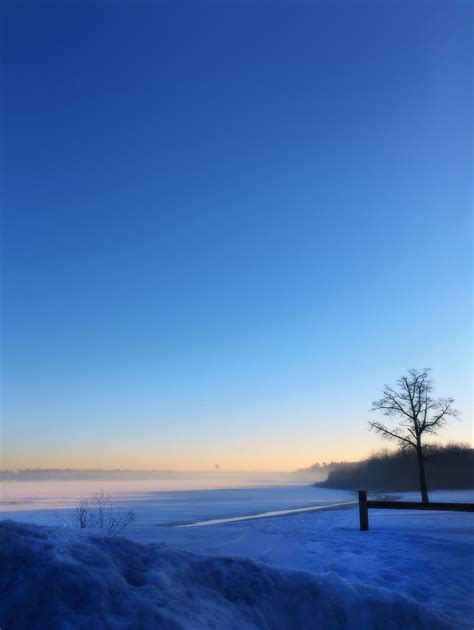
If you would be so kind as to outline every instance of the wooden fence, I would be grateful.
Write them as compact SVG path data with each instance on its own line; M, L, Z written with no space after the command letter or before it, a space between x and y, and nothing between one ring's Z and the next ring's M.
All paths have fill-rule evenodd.
M359 493L359 505L360 531L369 531L369 521L368 508L385 509L423 510L444 511L453 511L474 512L474 503L460 503L432 502L428 503L404 501L387 501L367 500L367 492L362 489Z

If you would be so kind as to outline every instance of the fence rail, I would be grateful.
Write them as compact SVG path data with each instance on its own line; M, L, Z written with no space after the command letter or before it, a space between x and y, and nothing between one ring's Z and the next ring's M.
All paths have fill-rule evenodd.
M432 502L428 503L404 501L391 501L367 500L367 492L362 489L359 493L359 505L360 531L367 531L369 528L368 508L385 509L423 510L442 511L453 511L474 512L474 503Z

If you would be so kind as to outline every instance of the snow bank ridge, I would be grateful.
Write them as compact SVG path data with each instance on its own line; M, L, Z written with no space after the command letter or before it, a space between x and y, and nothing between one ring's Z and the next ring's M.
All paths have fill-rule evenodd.
M201 630L209 628L242 630L252 628L302 630L316 628L359 630L374 628L393 629L420 628L432 630L451 627L432 611L391 591L350 585L334 573L313 576L302 572L277 570L249 560L198 556L175 550L163 545L140 545L124 538L108 539L58 527L43 527L3 520L0 524L0 625L2 630L109 629L180 629Z

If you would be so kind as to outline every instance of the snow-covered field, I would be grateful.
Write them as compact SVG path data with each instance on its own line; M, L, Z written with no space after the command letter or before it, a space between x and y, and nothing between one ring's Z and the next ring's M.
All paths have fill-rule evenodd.
M353 502L353 493L295 485L280 487L257 487L164 492L144 491L117 495L116 503L135 510L138 519L125 531L128 541L90 539L65 529L38 530L31 526L21 530L12 525L2 527L1 553L8 556L7 561L28 570L22 571L24 577L19 583L6 571L0 588L17 596L16 605L11 596L5 598L0 617L1 629L32 627L28 613L37 615L34 627L88 627L139 628L156 627L160 619L164 627L215 628L361 628L474 627L474 514L465 513L370 510L370 532L359 532L357 506L346 505L336 509L194 527L177 526L196 522L272 511ZM53 505L16 498L9 492L6 518L43 524L55 524ZM474 491L432 493L432 500L474 502ZM17 608L25 590L40 592L21 606L25 619L16 617L16 624L8 625L8 606ZM48 623L38 602L46 596L45 610L53 616ZM47 589L41 585L60 579L64 586ZM69 501L56 495L57 508L66 509ZM54 619L68 620L70 625L56 625ZM417 494L403 496L418 501Z
M72 531L4 521L0 526L0 548L3 558L0 580L0 621L6 630L72 628L94 629L109 628L146 629L150 628L191 629L217 628L240 630L256 628L280 629L329 628L417 628L433 629L450 627L439 615L391 591L370 588L365 585L350 585L333 572L317 576L301 572L280 570L244 559L212 558L191 554L160 545L141 545L125 539L102 539Z

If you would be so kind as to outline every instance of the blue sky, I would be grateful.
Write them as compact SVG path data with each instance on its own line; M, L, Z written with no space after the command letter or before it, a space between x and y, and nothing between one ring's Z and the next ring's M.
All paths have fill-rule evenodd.
M468 3L196 3L12 4L4 10L4 56L3 371L3 467L44 466L206 469L219 462L224 469L290 469L320 461L358 458L381 444L367 431L368 409L385 382L392 382L408 368L431 366L440 394L454 395L463 418L446 431L443 439L471 440L472 316L472 9Z

